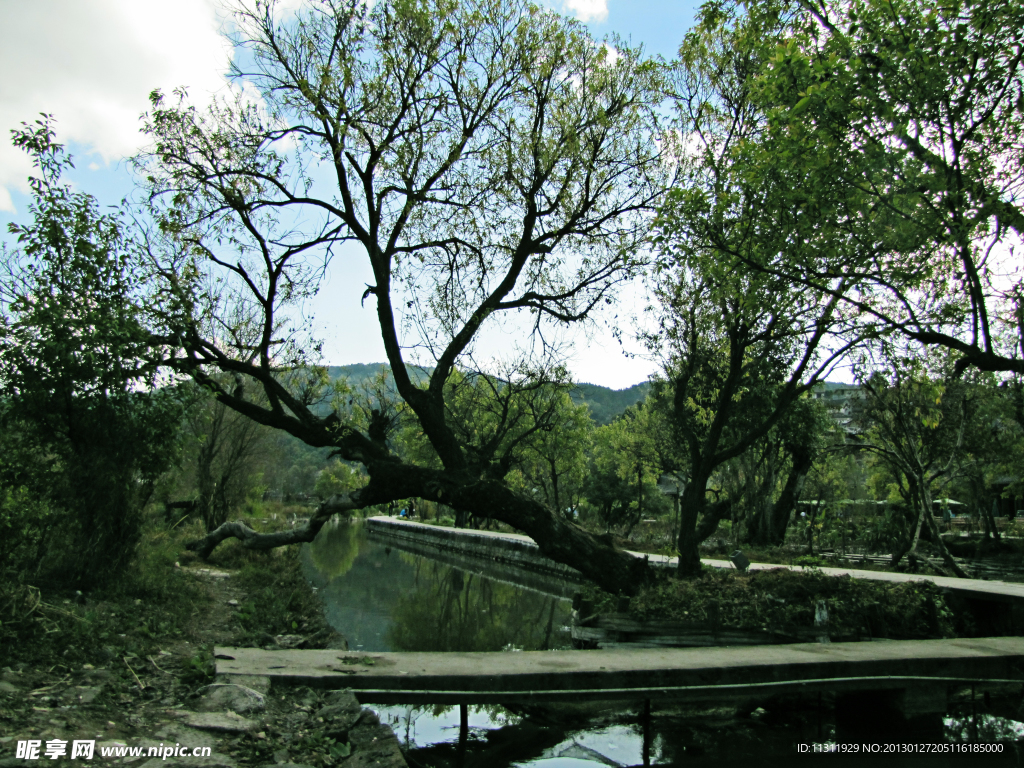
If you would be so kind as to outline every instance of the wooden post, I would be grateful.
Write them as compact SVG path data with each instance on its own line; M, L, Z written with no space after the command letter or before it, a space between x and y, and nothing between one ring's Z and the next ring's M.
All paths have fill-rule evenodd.
M458 768L462 768L465 764L465 755L468 739L468 705L465 703L459 703L460 719L460 725L458 745L458 760L457 762Z
M651 703L650 699L645 699L644 703L642 719L642 734L643 738L642 755L642 763L645 768L649 768L650 764L651 738Z

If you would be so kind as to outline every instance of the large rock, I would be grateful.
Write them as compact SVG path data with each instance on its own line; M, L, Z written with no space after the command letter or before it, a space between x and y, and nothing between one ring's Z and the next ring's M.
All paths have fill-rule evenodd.
M339 764L347 768L407 768L407 764L402 755L397 738L387 725L383 725L372 711L361 706L350 689L329 692L325 697L325 706L319 710L316 717L324 719L323 729L336 738L345 737L352 749L351 755Z
M364 719L349 732L349 743L352 748L352 754L343 764L345 768L407 768L407 764L401 752L397 738L389 727L378 722L376 717Z
M324 722L324 728L330 732L347 731L355 725L363 715L364 711L353 693L348 689L343 691L333 691L326 696L326 705L317 712L317 717L322 718ZM367 710L367 714L373 714Z
M197 705L197 709L202 712L230 712L241 714L264 711L266 705L265 694L248 686L236 684L215 684L210 686L206 693Z
M247 719L233 712L211 713L182 711L178 713L183 717L184 724L195 729L229 733L247 733L257 731L261 725L257 722Z

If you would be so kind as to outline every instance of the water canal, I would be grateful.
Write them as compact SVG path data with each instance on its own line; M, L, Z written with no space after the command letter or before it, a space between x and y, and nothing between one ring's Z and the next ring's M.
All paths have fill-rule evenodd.
M647 716L643 704L566 702L557 706L470 706L463 715L457 706L374 706L382 721L390 724L403 744L410 766L480 768L680 765L691 766L835 765L837 755L799 754L797 744L828 743L836 732L827 703L791 699L711 708L657 703ZM527 573L518 581L508 568L496 569L485 561L443 554L412 553L357 523L340 522L327 526L303 554L306 575L321 594L329 623L348 639L350 649L371 652L400 651L487 651L508 652L569 648L570 598L576 585ZM1005 716L986 715L980 699L973 705L959 700L945 719L947 741L1000 740L1004 746L1002 754L970 757L970 761L949 757L872 759L871 765L916 766L957 764L1020 765L1015 742L1024 736L1024 724Z

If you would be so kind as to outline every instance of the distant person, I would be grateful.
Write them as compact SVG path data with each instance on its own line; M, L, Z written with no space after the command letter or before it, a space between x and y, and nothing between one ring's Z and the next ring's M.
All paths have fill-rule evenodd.
M951 509L947 503L943 511L943 522L947 531L950 530L952 517Z

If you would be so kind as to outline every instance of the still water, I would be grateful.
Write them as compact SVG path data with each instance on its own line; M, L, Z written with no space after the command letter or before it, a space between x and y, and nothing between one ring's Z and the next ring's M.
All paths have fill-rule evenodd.
M427 651L431 652L545 650L569 647L570 602L563 597L480 575L493 567L488 563L459 562L462 568L403 551L369 533L359 523L340 523L325 527L303 554L307 575L321 594L329 623L347 639L351 650L374 651ZM566 594L572 591L551 589Z
M410 766L504 768L582 768L596 766L776 766L859 765L914 767L957 765L1019 765L1015 741L1024 735L1024 725L1008 718L985 716L980 723L983 736L1005 744L1002 754L899 758L798 754L798 744L827 743L835 732L830 713L815 701L791 701L767 708L691 707L655 703L651 713L644 713L642 703L582 704L571 702L548 706L469 706L466 730L462 728L459 707L374 706L382 721L390 724L402 743ZM437 552L429 557L404 551L393 542L369 533L358 523L338 522L325 527L303 554L306 575L322 597L330 624L348 639L350 649L371 652L400 651L486 651L509 652L568 648L572 585L525 575L517 584L514 571ZM964 719L953 712L945 722L948 741L977 740Z

